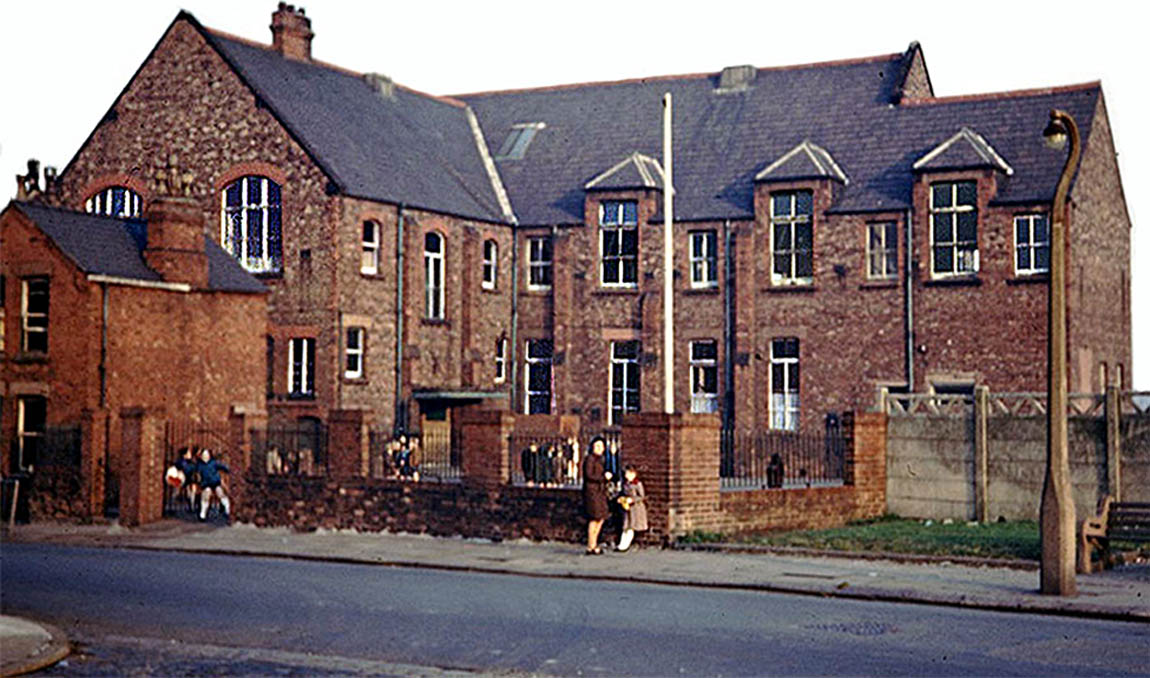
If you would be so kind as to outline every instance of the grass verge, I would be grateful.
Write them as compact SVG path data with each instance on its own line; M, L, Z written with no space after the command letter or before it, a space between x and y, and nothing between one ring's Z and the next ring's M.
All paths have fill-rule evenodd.
M1039 561L1041 553L1038 523L1031 521L1015 521L981 524L977 522L914 520L888 515L877 519L854 522L843 527L818 530L802 530L733 537L724 537L715 533L696 532L682 539L688 543L702 543L723 541L747 544L796 547L853 552L888 552L924 555L981 557Z

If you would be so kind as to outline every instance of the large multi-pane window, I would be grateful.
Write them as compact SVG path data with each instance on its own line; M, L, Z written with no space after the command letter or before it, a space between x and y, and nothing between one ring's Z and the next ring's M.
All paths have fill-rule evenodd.
M1030 274L1047 273L1049 269L1050 247L1050 230L1047 216L1042 214L1016 216L1014 220L1015 234L1015 269L1017 274Z
M780 430L798 431L800 401L799 342L798 338L774 338L771 343L770 366L771 370L770 383L769 414L770 428Z
M716 244L717 239L715 230L690 231L690 250L691 286L695 288L707 288L717 286Z
M138 218L141 213L141 198L139 194L123 186L113 186L101 190L89 198L85 204L85 210L90 213L123 218Z
M772 282L776 284L809 284L813 277L813 195L811 191L790 191L771 194L771 226Z
M629 287L637 285L638 277L638 215L637 202L629 200L604 200L600 205L601 285L606 286L622 286Z
M292 338L289 342L288 380L289 386L289 395L293 397L314 397L315 379L315 338Z
M49 302L49 277L31 277L21 280L21 351L31 353L48 353Z
M225 249L233 255L246 270L253 272L279 272L282 268L282 229L281 190L279 184L265 177L252 175L240 178L227 186L221 195L221 241Z
M630 341L611 342L610 351L610 424L621 424L624 413L640 411L640 341Z
M550 414L552 398L552 366L553 344L551 340L545 339L536 339L526 341L525 372L525 414Z
M440 320L444 318L445 295L444 284L444 262L445 248L443 236L435 232L430 232L425 235L424 259L425 277L425 315L426 319Z
M713 340L691 341L689 359L690 367L691 413L712 413L718 411L718 357L717 342Z
M364 377L365 331L364 327L347 327L345 346L345 378L356 379Z
M527 239L528 249L528 289L537 290L549 289L552 284L552 242L550 236L532 237Z
M498 265L498 246L495 240L486 240L483 244L482 280L481 285L483 289L493 290L497 287Z
M973 181L935 183L931 185L930 202L932 257L932 273L937 276L969 275L978 271L977 219L977 184Z
M27 470L36 463L41 454L46 432L46 399L41 396L20 396L17 401L17 467L21 470Z
M380 255L380 225L373 221L364 221L362 227L361 274L373 275L379 273Z

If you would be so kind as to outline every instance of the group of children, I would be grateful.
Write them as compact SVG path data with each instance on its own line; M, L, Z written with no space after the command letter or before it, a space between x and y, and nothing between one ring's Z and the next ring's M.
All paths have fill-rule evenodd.
M532 442L520 452L520 467L527 486L554 487L577 483L580 453L578 441L574 437L570 437L558 445Z
M196 513L198 499L199 519L205 522L213 497L218 500L224 520L229 520L231 515L229 498L220 473L230 473L230 469L224 463L213 457L212 452L206 448L199 451L198 456L195 447L185 447L174 465L167 470L166 477L169 484L182 492L187 502L189 512Z
M385 468L386 475L403 480L419 481L421 460L420 443L419 437L414 435L410 437L401 433L387 443L383 451L383 464Z

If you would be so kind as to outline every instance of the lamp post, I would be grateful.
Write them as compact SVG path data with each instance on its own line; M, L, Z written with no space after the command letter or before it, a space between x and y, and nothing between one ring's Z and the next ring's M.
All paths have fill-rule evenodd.
M1062 149L1069 138L1070 150L1056 189L1051 216L1048 305L1048 343L1047 463L1040 510L1041 558L1040 593L1067 596L1077 595L1075 572L1075 508L1071 491L1068 452L1067 415L1067 370L1065 264L1066 236L1065 230L1066 200L1071 178L1079 159L1080 143L1078 128L1072 116L1062 110L1050 110L1050 121L1043 134L1049 147Z

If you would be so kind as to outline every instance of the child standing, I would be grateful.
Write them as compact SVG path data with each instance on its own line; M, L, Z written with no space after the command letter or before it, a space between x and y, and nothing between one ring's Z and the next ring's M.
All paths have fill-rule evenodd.
M638 480L637 469L629 465L625 470L619 502L624 511L623 529L617 550L623 553L630 548L636 531L646 531L648 527L647 511L645 503L645 490L642 482Z
M214 458L210 450L204 448L201 452L201 460L198 466L198 472L203 492L200 510L200 520L205 522L213 494L220 500L225 518L230 520L230 501L222 485L220 473L230 473L228 467Z

